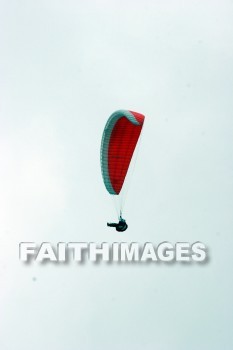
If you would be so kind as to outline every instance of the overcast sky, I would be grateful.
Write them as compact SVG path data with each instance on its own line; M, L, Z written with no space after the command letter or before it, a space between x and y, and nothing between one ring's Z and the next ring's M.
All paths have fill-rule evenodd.
M79 1L48 0L32 1L0 0L0 308L0 349L5 350L41 349L116 350L188 350L231 350L233 346L232 328L233 320L232 244L233 172L232 158L233 148L233 97L233 1L217 1L161 1ZM18 260L18 245L20 241L50 242L91 241L95 242L134 241L143 242L182 241L194 242L200 240L209 247L210 261L203 265L162 264L138 265L94 265L90 263L79 266L73 263L62 266L32 264L25 266ZM146 117L138 158L128 194L124 213L130 228L121 235L106 226L106 222L117 219L114 206L102 182L99 159L100 145L103 128L110 114L117 109L128 109L143 113Z

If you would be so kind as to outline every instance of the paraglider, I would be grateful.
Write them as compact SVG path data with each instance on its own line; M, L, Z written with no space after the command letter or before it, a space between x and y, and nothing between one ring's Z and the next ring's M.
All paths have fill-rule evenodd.
M102 176L104 184L109 194L120 197L121 193L134 151L141 133L145 116L139 113L127 110L118 110L110 116L105 126L102 138L100 155ZM117 231L121 232L126 230L128 226L126 222L122 217L123 204L121 200L118 212L119 223L106 224L110 227L115 227Z
M128 227L128 226L125 220L120 216L119 221L119 223L107 223L107 226L111 227L115 227L118 232L122 232L126 230Z

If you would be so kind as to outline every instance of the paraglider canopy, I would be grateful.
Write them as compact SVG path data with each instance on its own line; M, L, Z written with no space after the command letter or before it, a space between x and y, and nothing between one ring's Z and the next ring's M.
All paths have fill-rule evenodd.
M144 121L144 115L136 112L125 110L118 110L110 116L107 122L103 133L101 147L101 167L103 180L106 188L109 193L114 195L118 195L122 188L137 142L141 132Z

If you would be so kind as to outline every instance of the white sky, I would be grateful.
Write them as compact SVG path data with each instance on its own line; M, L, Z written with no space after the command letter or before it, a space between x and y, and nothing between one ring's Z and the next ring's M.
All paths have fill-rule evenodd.
M0 350L26 349L135 350L216 350L233 348L232 325L233 319L232 246L233 168L232 163L233 141L232 135L233 29L233 1L61 1L8 1L0 0L0 256ZM18 259L18 244L22 241L51 242L66 241L79 241L112 242L121 240L129 242L194 241L201 240L209 247L210 263L201 266L171 265L81 265L69 264L64 266L38 265L23 266ZM122 236L106 227L106 221L116 219L114 208L102 182L99 161L99 151L102 131L109 114L118 109L131 109L145 114L146 119L141 146L125 209L125 215L130 227Z

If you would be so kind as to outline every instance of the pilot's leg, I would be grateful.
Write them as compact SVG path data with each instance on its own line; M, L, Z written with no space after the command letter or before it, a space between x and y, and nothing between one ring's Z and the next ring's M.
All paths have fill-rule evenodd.
M117 227L118 224L114 223L107 223L107 226L112 227Z

